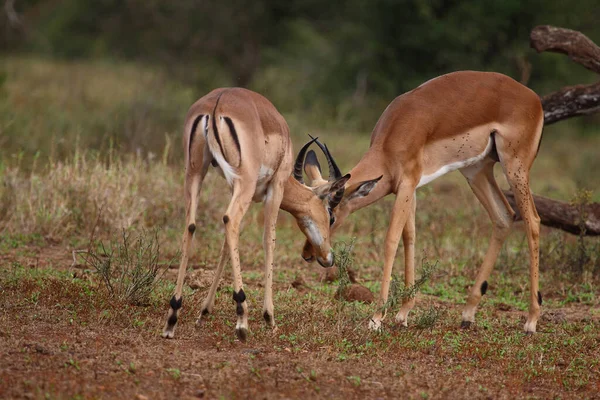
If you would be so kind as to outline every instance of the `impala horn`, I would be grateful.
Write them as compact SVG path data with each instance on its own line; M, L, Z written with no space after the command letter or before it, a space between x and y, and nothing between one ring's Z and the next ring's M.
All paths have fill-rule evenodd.
M306 143L300 150L296 159L293 172L294 177L299 183L304 184L303 175L302 171L305 157L307 149L309 148L311 144L318 140L318 138L314 138L311 136L312 140Z
M329 169L329 176L328 181L333 182L342 177L340 170L328 149L327 146L319 141L318 138L314 138L308 135L313 139L323 152L325 155L328 163ZM343 197L345 191L345 187L343 187L339 190L330 198L329 206L332 210L340 203Z

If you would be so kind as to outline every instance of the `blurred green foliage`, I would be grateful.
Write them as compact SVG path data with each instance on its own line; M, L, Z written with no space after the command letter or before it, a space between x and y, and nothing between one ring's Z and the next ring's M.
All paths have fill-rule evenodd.
M563 1L475 0L460 1L436 0L331 0L326 2L313 0L206 0L202 1L116 0L7 0L0 14L0 51L13 54L0 69L0 141L15 149L15 137L26 148L41 148L23 139L33 130L45 129L44 141L53 136L72 142L82 134L94 136L85 142L95 148L108 145L108 138L129 150L144 147L159 152L165 134L179 131L187 106L210 89L221 86L245 86L265 94L293 123L304 127L369 132L385 107L394 97L438 75L460 69L495 70L526 82L541 95L569 84L593 82L599 78L562 55L536 52L529 48L529 33L535 25L548 24L579 30L600 44L600 9L596 0ZM90 85L94 68L111 81ZM71 69L63 70L60 61L68 61L83 72L71 77ZM27 69L40 80L31 83L21 68ZM597 125L597 116L580 121ZM54 95L44 87L57 86ZM56 79L52 72L52 62L57 68ZM13 139L6 139L5 132L13 133ZM111 65L119 66L108 74ZM107 92L98 96L93 90ZM90 66L84 73L82 64Z

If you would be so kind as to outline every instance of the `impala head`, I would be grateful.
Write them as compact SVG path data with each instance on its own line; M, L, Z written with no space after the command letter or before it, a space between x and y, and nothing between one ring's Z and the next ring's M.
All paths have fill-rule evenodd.
M339 189L335 191L330 191L325 202L328 214L328 224L329 228L328 237L330 238L332 232L343 222L350 212L348 205L350 200L356 199L367 196L374 188L382 176L378 178L360 182ZM311 186L314 190L323 187L328 181L324 180L321 175L321 169L315 153L311 150L307 155L304 164L304 170L311 179ZM325 155L329 166L331 180L333 176L341 176L340 171L327 147L316 139L313 139L321 149ZM312 262L316 259L319 260L319 255L313 243L308 239L303 247L302 258L308 262ZM350 177L350 173L343 177ZM344 185L348 182L346 178Z
M318 139L314 138L303 146L298 155L294 166L293 177L301 185L296 185L296 190L287 191L284 201L288 203L287 207L295 218L300 229L304 234L313 251L310 261L317 260L322 267L331 267L334 263L334 257L331 250L330 233L332 210L335 206L335 199L342 197L345 189L345 185L349 178L349 173L343 177L327 150L326 155L330 164L330 176L328 181L322 179L310 186L305 185L302 174L302 170L307 148Z

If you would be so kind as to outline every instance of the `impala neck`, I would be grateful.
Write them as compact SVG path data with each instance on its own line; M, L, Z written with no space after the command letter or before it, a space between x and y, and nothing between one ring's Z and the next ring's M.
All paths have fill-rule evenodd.
M348 214L367 206L375 202L393 192L394 188L394 178L390 173L384 162L384 158L381 151L375 150L371 147L356 166L350 171L351 177L346 186L347 189L368 180L383 176L374 189L365 197L358 197L343 201L340 206L343 208L344 213Z
M313 194L311 190L297 181L293 176L290 176L284 185L284 189L283 198L280 207L280 209L288 212L293 215L297 215L298 213L305 212L308 208L308 204Z

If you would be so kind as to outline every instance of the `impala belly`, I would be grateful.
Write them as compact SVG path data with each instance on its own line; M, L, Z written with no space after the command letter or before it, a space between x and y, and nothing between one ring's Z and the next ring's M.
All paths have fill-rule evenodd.
M424 186L439 177L449 172L467 167L477 163L484 159L491 151L494 143L490 136L493 128L487 126L479 128L489 131L490 135L471 135L471 133L438 142L430 146L426 151L423 173L417 186L418 187ZM483 137L487 139L487 143L474 140L478 137ZM440 153L448 156L444 159L435 155Z

